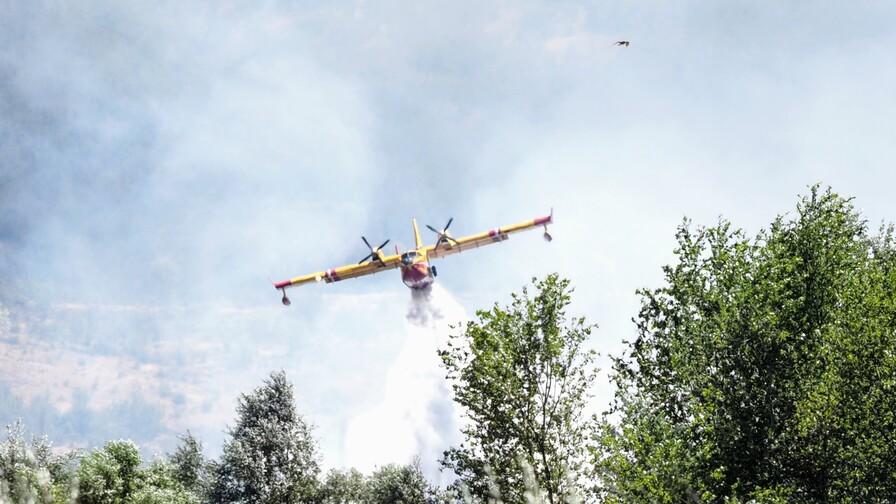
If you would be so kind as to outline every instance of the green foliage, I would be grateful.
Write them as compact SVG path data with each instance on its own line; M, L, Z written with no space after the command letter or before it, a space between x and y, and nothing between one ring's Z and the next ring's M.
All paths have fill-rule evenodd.
M189 432L180 437L181 442L173 454L169 456L168 462L171 464L175 479L187 490L195 495L206 495L209 485L209 463L203 455L201 442Z
M74 454L57 455L53 453L52 446L46 437L32 437L31 444L25 441L24 427L19 421L7 426L7 439L0 444L0 504L25 502L40 503L67 503L72 499L74 482L73 471Z
M221 459L214 467L215 479L210 498L215 502L237 502L241 503L274 502L285 504L314 501L317 491L318 464L316 458L316 447L308 426L296 411L292 386L283 372L275 372L256 390L239 398L237 409L237 424L229 431L230 439L225 442Z
M82 459L77 473L79 486L78 503L83 504L199 504L200 496L190 491L179 481L177 467L164 460L156 460L145 467L141 467L141 460L137 446L132 441L111 441L101 448L93 451Z
M367 481L364 504L414 504L430 502L432 492L420 469L419 464L415 462L414 464L400 466L392 464L384 466L373 473Z
M536 293L532 297L526 288L519 294L513 294L511 306L503 308L495 305L490 311L477 311L478 321L469 321L462 333L453 335L446 349L440 351L456 400L464 409L471 421L463 430L465 441L461 446L447 450L442 465L455 472L473 495L481 500L500 496L509 502L522 502L527 488L524 478L525 467L531 468L539 487L544 490L546 502L557 503L564 495L575 491L582 478L586 454L584 442L590 432L590 422L584 416L584 409L597 371L593 364L596 354L584 346L593 328L582 318L567 319L566 309L570 302L569 282L552 275L535 283Z
M850 201L813 186L811 194L801 199L793 218L780 217L752 240L723 220L715 227L691 229L687 221L678 231L677 263L664 268L666 285L656 290L641 290L642 306L636 321L639 334L624 357L615 360L613 379L617 386L616 404L607 417L595 452L601 468L604 496L608 502L648 501L862 502L896 500L896 302L896 249L891 228L872 238Z
M450 503L448 496L439 492L428 483L423 475L418 462L414 460L413 464L403 465L390 464L378 469L368 477L353 469L345 471L331 470L322 485L317 502L324 504L423 504Z
M365 502L367 492L365 476L355 469L351 469L344 471L333 469L328 472L320 489L319 500L322 504L352 504Z
M200 500L199 496L185 488L179 479L177 467L164 460L156 460L146 468L140 471L140 484L128 500L128 504L199 504Z
M141 462L139 451L134 442L123 440L107 442L105 446L90 453L82 459L77 473L79 486L78 502L85 504L116 504L129 502L130 498L140 486L139 469Z

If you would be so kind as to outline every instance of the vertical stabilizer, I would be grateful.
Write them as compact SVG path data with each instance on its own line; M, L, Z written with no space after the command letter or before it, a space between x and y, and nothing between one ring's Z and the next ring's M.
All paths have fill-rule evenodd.
M419 249L423 247L423 245L419 231L417 223L415 218L412 220L415 239L416 248Z

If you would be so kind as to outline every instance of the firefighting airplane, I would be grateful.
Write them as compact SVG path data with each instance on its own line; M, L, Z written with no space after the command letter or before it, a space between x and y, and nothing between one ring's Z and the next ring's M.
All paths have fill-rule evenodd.
M422 242L416 219L412 220L416 247L401 254L396 246L394 255L385 255L381 250L390 242L389 238L376 248L372 247L366 238L362 236L363 242L371 252L358 263L330 269L274 283L274 288L283 292L282 303L286 306L292 304L286 294L286 289L308 283L322 281L329 283L373 274L383 271L400 268L403 283L408 287L415 290L423 289L431 285L437 275L437 268L430 264L430 260L443 257L470 249L507 240L510 234L543 226L544 230L543 238L550 242L552 238L548 231L548 224L553 223L553 209L549 215L511 225L456 239L447 231L453 221L452 217L441 231L427 225L426 227L435 233L437 238L435 244L426 246Z

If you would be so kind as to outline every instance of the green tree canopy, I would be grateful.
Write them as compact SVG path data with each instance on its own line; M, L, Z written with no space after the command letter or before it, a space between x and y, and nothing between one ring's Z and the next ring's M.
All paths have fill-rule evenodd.
M549 504L560 502L564 495L576 491L575 484L581 482L586 454L584 442L589 434L589 421L584 414L590 387L596 374L595 353L584 346L593 328L582 318L568 318L566 312L572 291L568 282L554 274L541 281L533 280L536 291L532 296L525 287L520 294L513 294L511 306L503 308L495 305L490 311L477 311L478 320L468 322L461 333L452 335L447 348L440 352L455 398L471 421L463 430L465 443L447 451L441 464L456 473L474 496L484 500L497 492L508 502L523 502L526 490L525 471L530 467Z
M77 474L79 487L78 498L79 503L88 504L123 504L128 502L141 485L139 474L141 459L137 446L133 442L126 440L108 441L102 448L95 450L84 457L81 461Z
M359 504L364 502L367 494L366 490L366 480L363 474L355 469L343 470L331 469L328 473L320 488L319 501L323 504Z
M418 462L407 465L398 465L390 464L376 470L369 478L366 485L366 492L364 504L423 504L432 501L433 491L423 475Z
M30 443L26 441L25 430L20 421L7 426L7 438L0 443L0 504L24 502L45 503L68 502L74 490L74 453L55 454L47 437L32 436Z
M208 492L209 480L209 463L203 455L201 442L189 432L180 437L180 443L173 454L169 456L168 460L171 466L175 479L186 489L196 495L204 495Z
M296 410L292 385L282 371L272 373L263 385L249 394L241 395L238 401L236 425L228 432L230 437L224 444L221 459L215 467L215 480L210 498L216 502L261 503L274 502L284 504L313 502L317 493L317 478L319 471L315 445L308 426Z
M165 460L154 460L147 466L143 466L138 448L133 442L125 440L107 442L103 447L94 450L82 458L77 470L78 491L76 495L78 504L198 504L201 500L201 496L192 492L181 484L177 477L176 467ZM71 502L68 498L57 502Z
M793 216L781 216L753 239L724 221L713 227L693 229L687 222L677 232L676 263L664 268L666 285L654 290L641 290L642 305L636 321L638 334L625 355L615 361L613 379L617 386L617 400L607 419L596 454L602 470L604 496L611 502L652 501L661 502L747 500L801 502L867 502L896 500L896 248L891 227L872 237L849 200L815 187L799 203Z
M329 471L323 484L317 501L323 504L404 504L449 503L448 496L434 488L426 481L418 461L413 462L405 465L390 464L375 470L368 478L355 469Z
M202 501L200 494L194 493L186 488L179 480L177 467L164 460L154 460L148 467L141 469L139 476L140 484L126 502L130 504L198 504Z

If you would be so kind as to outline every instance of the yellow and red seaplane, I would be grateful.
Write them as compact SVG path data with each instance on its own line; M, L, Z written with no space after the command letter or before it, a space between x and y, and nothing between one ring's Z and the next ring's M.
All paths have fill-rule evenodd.
M543 236L546 241L553 240L547 228L553 221L553 209L549 215L472 235L454 239L448 230L453 221L451 217L441 231L429 225L425 226L436 234L436 242L431 245L424 245L415 218L412 221L416 247L401 254L396 246L394 255L385 255L381 250L391 241L387 239L375 249L363 235L363 241L370 251L359 263L330 269L274 283L274 288L283 292L282 303L287 306L291 303L286 294L287 288L314 282L324 282L329 283L373 274L399 267L403 284L412 289L424 289L430 286L437 275L436 267L430 264L430 260L444 257L467 250L507 240L511 234L536 228L540 226L545 230Z

